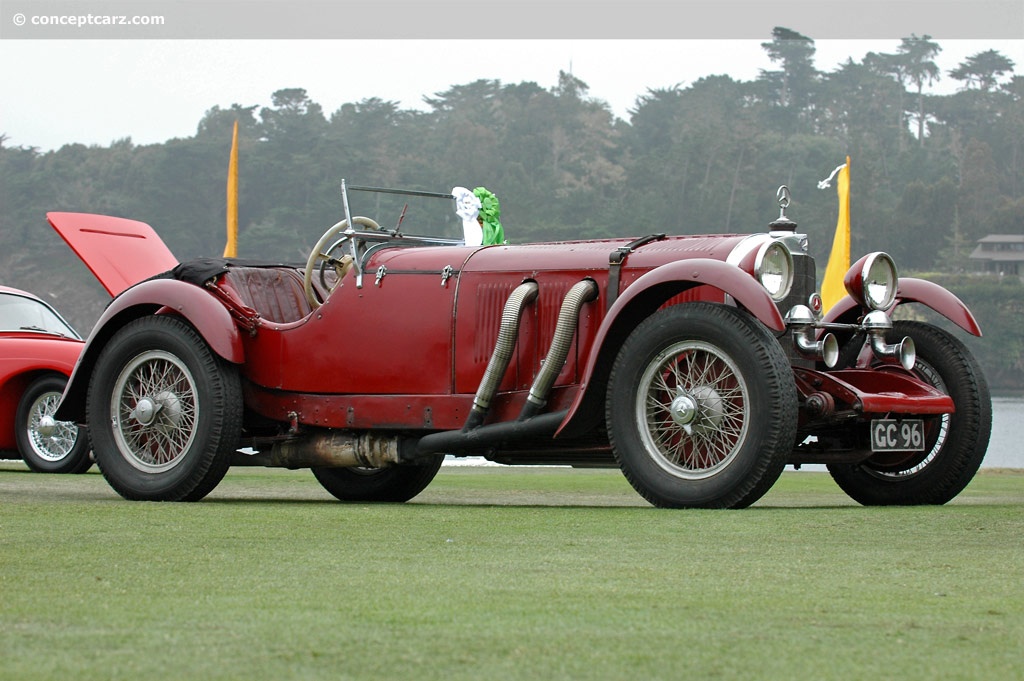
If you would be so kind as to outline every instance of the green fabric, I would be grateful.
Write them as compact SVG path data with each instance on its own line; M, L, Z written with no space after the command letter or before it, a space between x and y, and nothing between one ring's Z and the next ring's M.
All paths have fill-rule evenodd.
M500 205L498 199L492 192L481 186L474 189L473 194L480 200L481 204L479 215L483 222L482 226L483 234L482 245L499 245L505 243L504 231L499 219L500 215Z

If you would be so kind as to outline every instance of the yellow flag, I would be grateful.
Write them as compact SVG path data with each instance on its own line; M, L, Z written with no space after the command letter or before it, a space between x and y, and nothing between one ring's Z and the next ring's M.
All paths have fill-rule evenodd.
M237 257L238 205L238 123L237 119L234 124L227 180L226 213L227 239L223 257Z
M849 201L850 181L850 158L847 156L845 165L838 168L837 191L839 202L839 210L835 236L823 280L821 292L823 303L823 310L826 312L846 295L843 279L850 266L850 205Z

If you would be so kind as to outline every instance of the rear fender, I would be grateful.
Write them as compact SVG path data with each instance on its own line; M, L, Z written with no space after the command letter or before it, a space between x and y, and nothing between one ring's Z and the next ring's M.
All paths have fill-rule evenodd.
M201 288L185 282L169 279L158 279L144 282L129 289L112 301L95 325L79 358L56 413L57 419L80 422L84 420L87 389L92 370L101 351L117 331L133 320L152 314L170 314L182 317L192 325L217 355L230 362L240 365L244 360L244 350L240 332L229 312L218 300Z
M775 303L765 289L749 274L728 263L704 258L669 263L654 269L639 278L621 293L609 310L598 330L581 378L581 388L555 436L573 431L582 422L590 423L588 416L601 413L607 377L618 350L628 335L641 321L655 312L668 300L686 290L699 285L710 285L723 291L764 324L775 332L785 331L785 323Z
M897 305L905 303L921 303L945 317L965 331L975 336L982 337L982 332L979 325L967 306L955 295L943 287L930 281L914 278L900 278L896 300ZM846 296L835 304L825 316L824 322L854 323L860 314L860 307L850 296Z

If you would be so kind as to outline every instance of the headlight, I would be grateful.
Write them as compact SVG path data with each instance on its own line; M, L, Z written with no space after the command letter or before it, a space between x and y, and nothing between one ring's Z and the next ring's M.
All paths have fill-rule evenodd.
M888 310L895 301L898 285L897 271L892 258L884 252L876 252L864 256L851 267L844 279L844 284L847 291L859 304L872 310Z
M781 301L787 296L791 288L793 280L793 257L787 247L779 241L772 241L765 244L758 250L754 265L754 274L757 279L775 301Z

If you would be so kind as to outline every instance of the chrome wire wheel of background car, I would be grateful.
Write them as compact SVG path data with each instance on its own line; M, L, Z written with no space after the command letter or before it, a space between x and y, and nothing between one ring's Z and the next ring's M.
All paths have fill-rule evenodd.
M60 401L66 381L64 376L48 375L35 380L22 395L16 415L17 430L16 434L19 451L24 461L33 471L51 473L81 473L87 471L92 465L87 434L74 423L54 420L53 415Z
M191 501L201 499L219 483L229 466L241 430L242 408L241 388L237 368L215 355L193 328L183 320L168 315L138 318L115 333L97 360L89 386L87 413L96 462L112 487L125 498L142 500Z
M387 502L400 503L410 500L426 488L436 475L442 464L444 455L436 455L412 464L405 464L382 468L313 468L313 474L321 485L338 500L348 502Z
M318 271L321 284L328 294L338 285L346 272L354 264L354 259L360 257L361 253L347 253L352 242L350 237L345 234L349 228L348 220L343 220L327 230L321 237L310 253L304 271L304 291L308 302L314 310L325 302L314 284L314 276ZM352 218L352 223L363 230L377 231L381 228L378 223L367 217L357 216ZM329 283L324 279L324 270L329 267L334 270L335 280ZM345 261L346 254L350 259Z
M828 470L840 488L855 500L864 505L911 505L944 504L959 494L975 475L987 450L991 429L991 400L987 384L979 366L962 342L950 333L928 324L910 321L895 321L887 342L907 336L914 340L917 356L914 372L921 379L952 397L956 410L953 414L925 418L925 449L921 452L890 452L874 454L858 464L828 464Z
M790 365L778 341L756 320L736 308L706 303L686 303L658 311L638 326L624 342L612 370L606 404L606 420L614 452L627 479L641 495L659 507L746 507L764 495L781 474L793 446L797 422L797 396Z

